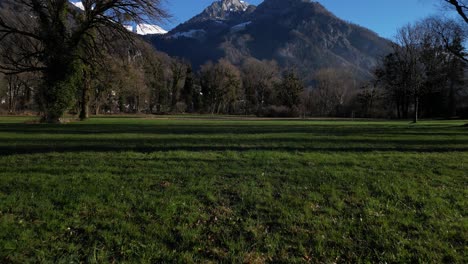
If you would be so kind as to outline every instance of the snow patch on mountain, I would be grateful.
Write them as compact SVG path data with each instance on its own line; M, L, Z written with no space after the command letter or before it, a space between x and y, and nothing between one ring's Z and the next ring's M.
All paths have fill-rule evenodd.
M223 0L218 2L221 4L223 10L226 11L234 12L241 11L241 10L245 12L248 8L249 4L245 1L233 0Z
M241 31L247 29L245 28L253 22L250 21L236 25L232 27L231 26L231 31L232 33Z
M167 37L170 38L179 38L183 37L188 38L199 39L204 38L207 32L204 30L199 29L195 29L185 32L177 32Z
M123 25L126 29L139 35L149 35L154 34L152 35L159 34L165 34L168 32L159 26L152 24L147 24L143 23L139 24L134 23L129 25Z

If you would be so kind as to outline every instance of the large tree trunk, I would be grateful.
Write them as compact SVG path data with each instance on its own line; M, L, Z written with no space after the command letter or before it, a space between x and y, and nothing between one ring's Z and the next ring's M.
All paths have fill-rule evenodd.
M74 102L74 97L76 94L76 87L81 86L80 65L71 59L57 55L54 59L50 61L44 73L44 79L39 91L39 102L44 114L41 122L52 123L60 123L60 119L67 111Z

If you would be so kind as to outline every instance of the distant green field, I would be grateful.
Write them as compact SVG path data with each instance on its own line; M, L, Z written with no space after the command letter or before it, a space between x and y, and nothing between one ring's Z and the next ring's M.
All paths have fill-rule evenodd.
M0 263L191 263L196 262L253 263L468 263L468 130L463 121L428 121L413 125L408 122L317 120L256 120L252 119L188 117L167 118L99 118L61 125L28 124L31 118L0 117Z

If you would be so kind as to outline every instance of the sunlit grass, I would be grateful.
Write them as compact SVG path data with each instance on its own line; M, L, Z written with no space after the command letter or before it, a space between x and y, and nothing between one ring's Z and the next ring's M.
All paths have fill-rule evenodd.
M466 263L467 228L468 132L462 121L428 121L413 125L406 122L371 121L283 120L240 120L233 118L180 117L174 118L96 118L86 122L61 125L25 124L30 118L0 118L0 263L48 262L127 263L191 262L321 262L325 263L376 262Z

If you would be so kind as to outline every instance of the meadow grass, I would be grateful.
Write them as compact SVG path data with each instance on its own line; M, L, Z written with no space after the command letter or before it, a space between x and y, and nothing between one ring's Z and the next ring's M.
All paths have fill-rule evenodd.
M463 121L427 121L416 124L389 121L285 120L244 120L231 117L224 118L182 117L158 118L100 118L60 125L28 124L29 117L0 117L0 263L191 263L195 262L232 263L380 263L467 263L468 240L467 200L468 190L468 130Z

